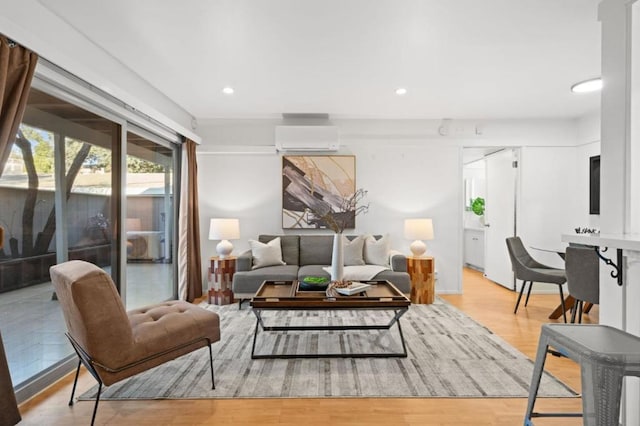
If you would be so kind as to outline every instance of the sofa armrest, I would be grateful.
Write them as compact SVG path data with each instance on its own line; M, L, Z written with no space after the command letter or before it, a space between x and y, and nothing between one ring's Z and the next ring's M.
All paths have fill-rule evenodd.
M407 272L406 256L399 251L391 250L390 253L390 263L392 271L399 272Z
M251 250L248 250L237 256L236 263L236 272L245 271L252 271L252 254Z

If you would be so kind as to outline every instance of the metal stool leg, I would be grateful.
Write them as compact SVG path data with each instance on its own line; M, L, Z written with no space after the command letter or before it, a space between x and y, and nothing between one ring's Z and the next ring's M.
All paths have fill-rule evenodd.
M602 365L594 365L587 362L581 362L582 388L583 422L584 426L618 425L619 421L623 378L624 373L622 367L606 367Z
M534 414L533 412L545 363L548 349L548 340L545 335L541 335L540 338L536 355L532 378L529 392L527 408L525 416L524 425L531 425L531 418Z

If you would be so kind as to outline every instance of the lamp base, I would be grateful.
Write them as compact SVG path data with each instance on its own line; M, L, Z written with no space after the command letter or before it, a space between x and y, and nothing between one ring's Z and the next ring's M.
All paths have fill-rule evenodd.
M410 245L410 249L414 257L422 257L426 251L427 248L425 243L420 240L416 240Z
M233 246L231 242L227 240L222 240L217 244L216 248L217 254L218 252L218 257L222 259L228 257L229 257L232 252L233 248Z

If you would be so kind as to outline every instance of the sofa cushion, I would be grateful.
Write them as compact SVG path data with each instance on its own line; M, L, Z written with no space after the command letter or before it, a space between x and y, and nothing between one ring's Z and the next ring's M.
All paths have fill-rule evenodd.
M356 266L365 264L363 257L363 251L365 239L364 236L357 236L351 239L345 236L343 238L344 252L344 266Z
M281 266L271 266L249 271L236 272L233 277L233 292L244 294L249 293L254 294L265 280L284 281L294 280L297 279L298 265L283 265Z
M370 235L365 238L364 249L364 259L366 264L389 266L389 255L390 247L388 235L385 235L378 239L371 235Z
M267 243L275 238L279 237L281 241L282 259L287 265L299 265L299 235L259 235L258 240L263 243Z
M281 242L279 236L265 244L255 240L249 240L249 244L251 248L253 261L252 269L256 269L271 266L284 265L285 263L282 259Z
M330 265L333 248L333 235L316 235L312 236L308 235L300 235L300 261L299 265Z
M330 274L323 269L324 265L305 265L300 267L298 271L298 280L301 281L308 277L325 277L330 279Z

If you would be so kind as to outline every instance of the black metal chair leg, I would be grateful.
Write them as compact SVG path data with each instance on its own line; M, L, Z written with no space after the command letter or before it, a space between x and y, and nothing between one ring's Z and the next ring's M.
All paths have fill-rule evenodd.
M572 324L575 323L576 314L578 305L578 301L576 300L571 308L571 316L570 321Z
M239 310L243 309L241 308L242 304L245 299L239 299Z
M76 370L75 378L74 381L73 385L70 399L68 404L69 406L73 406L74 403L73 400L76 388L78 378L81 365L81 360L79 360L77 369Z
M561 301L562 310L564 321L564 323L567 323L567 319L565 302L563 292L562 285L559 285L559 290Z
M527 294L527 296L525 302L525 308L528 304L528 301L532 290L533 282L531 281L529 281L529 288Z
M99 382L99 386L97 394L92 417L91 426L93 426L95 421L96 413L97 415L97 410L100 398L102 385L102 382Z
M211 345L209 345L208 348L209 348L210 362L211 375L212 383L212 389L215 390L215 385L214 372L213 365L212 352Z
M523 294L524 288L527 282L528 281L523 281L521 289L519 295L517 299L516 305L514 310L514 314L516 314L518 309L521 298Z
M579 302L579 306L578 310L579 314L578 321L580 325L582 323L583 307L583 302L581 299Z

